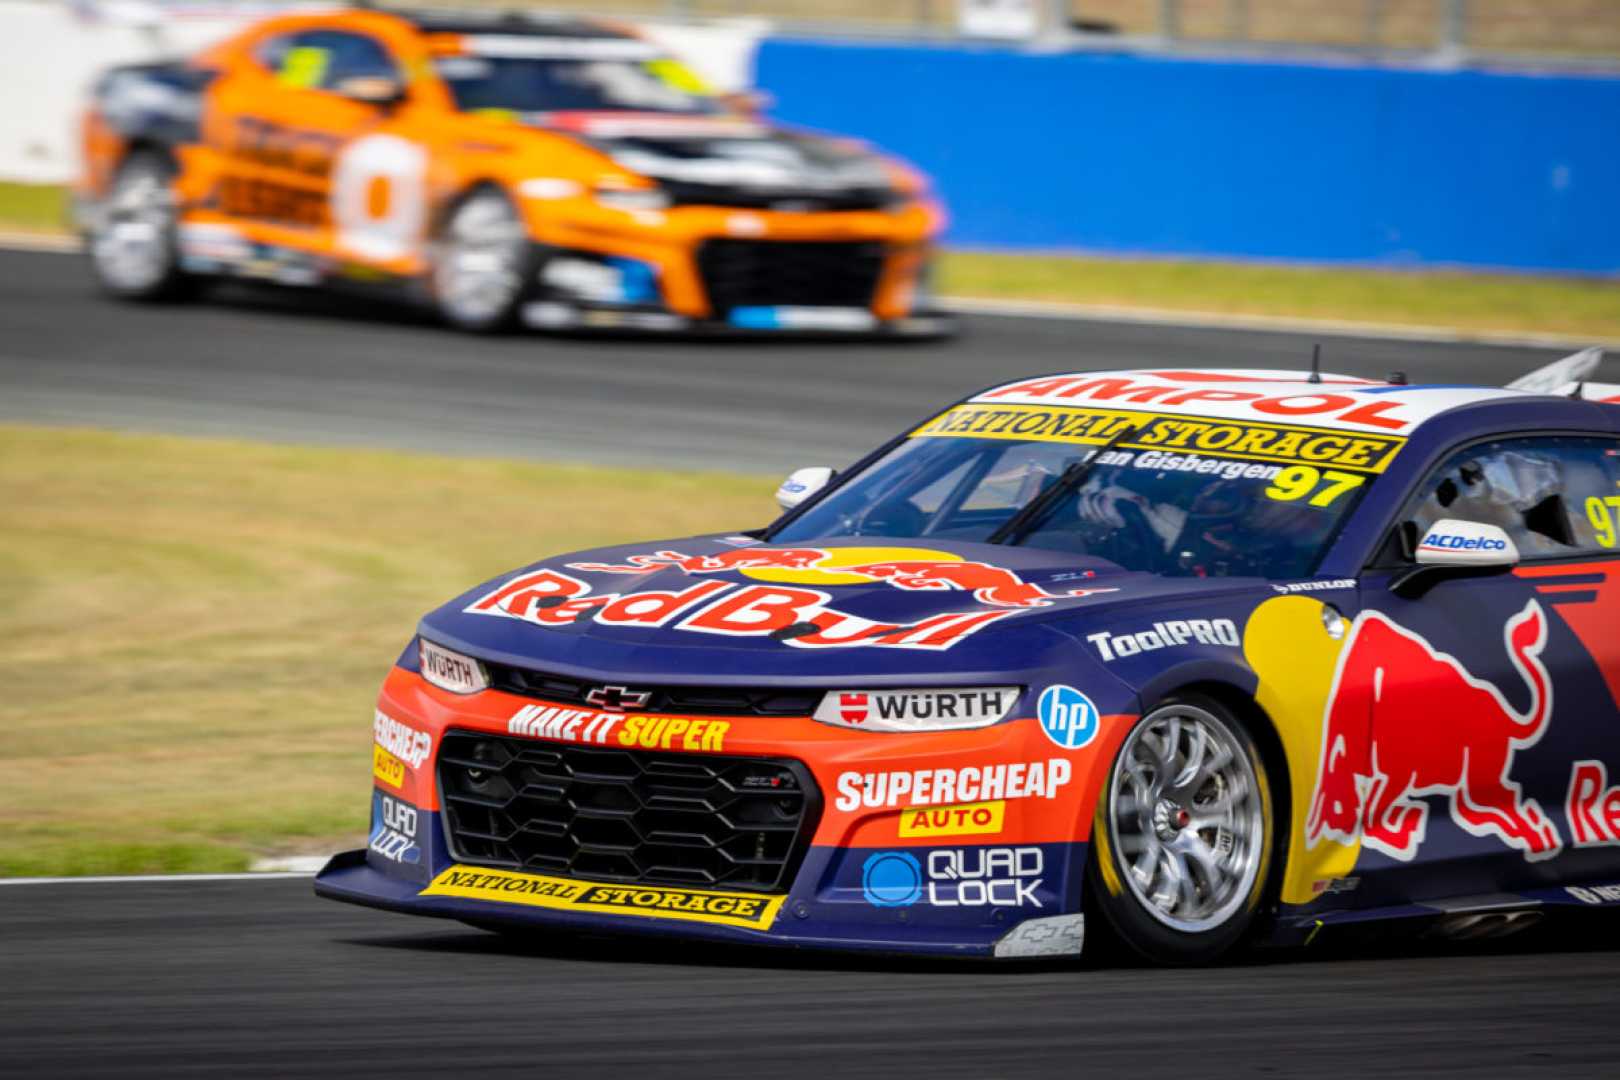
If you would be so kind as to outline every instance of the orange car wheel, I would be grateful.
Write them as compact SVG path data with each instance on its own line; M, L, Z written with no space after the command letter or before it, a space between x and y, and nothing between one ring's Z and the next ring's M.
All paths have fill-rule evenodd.
M509 329L516 321L518 309L525 296L532 262L526 228L509 198L497 188L480 186L459 200L446 217L436 248L432 277L434 294L443 318L452 325L471 332L491 333Z
M181 299L191 294L198 280L180 270L176 231L178 207L173 185L176 169L169 157L149 150L133 153L119 168L106 198L95 212L87 230L87 248L97 281L107 293L123 299L145 301Z

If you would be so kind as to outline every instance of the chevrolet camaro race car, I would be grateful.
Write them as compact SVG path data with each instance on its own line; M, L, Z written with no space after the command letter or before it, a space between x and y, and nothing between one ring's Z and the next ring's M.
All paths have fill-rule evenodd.
M1303 943L1333 925L1389 919L1460 935L1504 932L1554 907L1620 904L1620 403L1620 388L1579 384L1597 356L1583 353L1510 388L1424 386L1269 371L1115 371L1019 379L948 406L845 471L801 470L778 493L788 512L757 532L633 544L552 558L479 585L426 616L384 683L376 707L370 847L334 857L314 886L329 898L491 927L637 932L738 942L997 957L1075 954L1094 930L1161 962L1206 962L1245 942Z
M577 18L446 16L356 9L286 15L264 21L185 62L116 67L99 80L83 129L84 168L75 200L95 273L107 292L131 299L176 299L211 277L236 276L292 285L344 285L386 290L431 301L454 326L482 332L520 324L547 328L690 329L936 335L951 327L930 299L927 263L944 215L920 174L853 141L775 127L753 113L745 95L718 95L681 62L630 30Z

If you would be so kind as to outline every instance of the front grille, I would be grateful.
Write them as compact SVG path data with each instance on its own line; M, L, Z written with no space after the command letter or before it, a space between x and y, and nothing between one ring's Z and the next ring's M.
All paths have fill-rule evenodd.
M815 242L714 239L702 243L697 254L698 269L714 312L721 317L738 307L803 306L870 307L885 263L885 246L872 242Z
M653 686L637 684L629 689L650 694L649 698L637 707L637 711L691 715L808 716L815 710L822 696L821 691L798 691L763 688ZM576 704L592 708L598 707L586 699L591 691L603 685L599 682L489 662L487 667L493 687L506 693L539 698L555 703Z
M785 891L803 857L820 814L820 795L807 768L794 760L610 749L454 731L444 735L438 760L441 797L449 845L454 858L465 863L617 883L765 891Z
M661 181L660 186L675 205L701 205L721 207L800 212L829 212L881 210L895 201L893 190L883 188L861 188L830 191L761 191L735 187L668 180Z

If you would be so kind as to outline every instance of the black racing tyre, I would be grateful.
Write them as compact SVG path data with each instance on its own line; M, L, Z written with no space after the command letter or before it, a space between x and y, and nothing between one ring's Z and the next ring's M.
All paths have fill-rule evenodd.
M445 214L434 248L431 275L432 292L441 315L448 324L469 332L491 334L511 330L517 323L520 306L528 295L534 260L526 228L512 200L497 187L482 185L462 196Z
M1262 752L1242 720L1223 703L1203 694L1187 693L1164 701L1140 719L1122 743L1097 801L1087 885L1087 902L1121 943L1152 962L1172 965L1209 964L1245 941L1269 891L1283 833L1274 810L1273 789Z
M177 237L178 207L173 185L177 169L171 158L161 152L145 150L132 153L120 166L105 198L94 211L86 236L86 245L95 277L102 290L118 299L153 302L187 299L196 294L199 279L181 270Z

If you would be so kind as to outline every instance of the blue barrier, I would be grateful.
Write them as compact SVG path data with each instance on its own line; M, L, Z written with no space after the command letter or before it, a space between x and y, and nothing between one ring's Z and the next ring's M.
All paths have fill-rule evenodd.
M1039 54L993 48L862 44L769 39L757 53L757 82L778 100L773 115L787 123L858 135L909 159L933 176L953 213L948 239L958 245L1395 264L1448 264L1597 273L1620 272L1620 78L1154 58L1096 53Z

